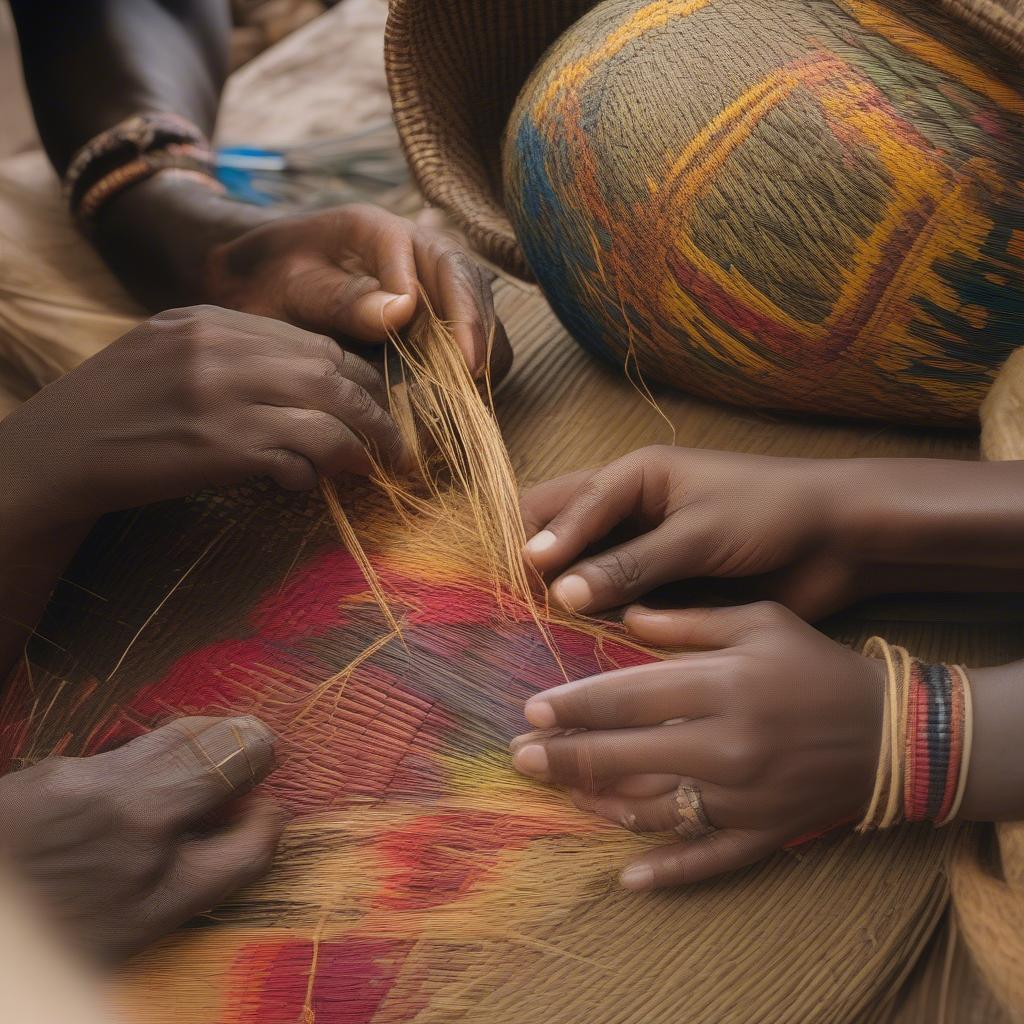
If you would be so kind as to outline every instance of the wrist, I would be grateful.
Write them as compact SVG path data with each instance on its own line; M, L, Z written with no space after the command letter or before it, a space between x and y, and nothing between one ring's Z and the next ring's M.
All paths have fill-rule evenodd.
M215 301L208 284L209 266L218 247L279 216L274 212L234 201L196 181L160 173L129 188L108 203L98 215L95 226L95 238L98 249L117 274L138 298L153 309Z
M0 472L5 484L0 497L0 532L6 547L11 548L27 540L45 540L67 532L84 534L107 509L94 508L90 496L89 481L69 465L75 462L74 455L64 448L70 458L53 457L39 431L33 428L30 402L0 422ZM24 452L32 452L31 465L25 457Z
M1024 815L1024 757L1021 753L1020 737L1024 722L1024 663L970 670L967 674L971 682L974 726L967 780L960 816L964 820L983 821L1018 820Z

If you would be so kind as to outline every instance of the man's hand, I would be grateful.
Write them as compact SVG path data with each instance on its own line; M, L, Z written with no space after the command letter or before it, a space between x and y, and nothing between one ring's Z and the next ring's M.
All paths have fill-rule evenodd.
M273 220L213 249L205 264L204 296L214 304L277 319L343 341L378 344L408 325L425 299L439 317L448 322L474 376L480 376L489 363L496 379L506 373L512 358L504 330L496 316L491 293L492 276L471 258L452 235L413 223L372 205L352 205L322 212Z
M86 520L111 511L181 496L205 487L238 482L250 476L270 476L286 489L312 489L319 474L368 473L372 457L392 467L405 457L400 431L389 413L383 380L373 368L326 337L271 320L209 306L167 312L150 320L45 389L0 424L0 448L9 487L23 497L21 511L61 515L66 520Z
M257 719L183 718L111 752L83 759L54 757L0 779L0 848L77 945L91 956L110 961L133 955L194 916L218 905L229 893L254 881L268 870L286 820L284 812L269 800L243 796L272 770L274 737Z

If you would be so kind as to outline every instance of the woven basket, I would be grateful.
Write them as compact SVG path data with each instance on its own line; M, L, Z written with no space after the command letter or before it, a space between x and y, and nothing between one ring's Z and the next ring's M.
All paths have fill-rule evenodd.
M528 76L549 46L599 0L392 0L384 50L397 125L410 165L426 198L450 214L480 254L508 272L528 281L534 277L521 251L503 203L501 180L501 138L515 101ZM1024 56L1024 0L941 0L945 8L1010 53Z

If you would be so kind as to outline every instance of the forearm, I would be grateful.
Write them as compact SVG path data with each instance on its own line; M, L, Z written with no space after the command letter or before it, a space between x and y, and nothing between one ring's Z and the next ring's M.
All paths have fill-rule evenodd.
M0 478L5 483L0 492L0 686L35 630L51 592L95 520L93 512L72 512L72 494L68 475L48 449L35 411L41 400L37 397L0 422Z
M230 24L228 5L222 0L77 0L72 5L48 0L12 0L27 82L40 135L57 172L63 174L76 151L98 134L135 114L156 111L176 113L211 135L227 70ZM162 307L202 301L200 271L210 247L266 220L266 215L223 199L195 182L158 175L126 189L103 207L95 225L96 244L121 278L146 304Z
M930 591L973 592L1024 592L1024 462L981 463L928 460L854 460L838 466L842 481L837 487L833 515L837 540L859 564L868 592Z
M227 3L216 0L78 0L70 4L47 0L12 0L28 89L40 135L58 173L63 173L75 152L92 137L129 116L144 111L170 111L184 116L208 132L212 130L227 65L229 22Z
M124 191L100 211L94 242L115 273L144 305L153 311L217 301L207 292L208 262L215 248L276 217L277 213L233 201L194 182L159 174Z
M961 816L967 820L989 821L1024 820L1024 748L1020 742L1024 731L1024 661L1007 665L968 671L972 684L974 727L971 759Z

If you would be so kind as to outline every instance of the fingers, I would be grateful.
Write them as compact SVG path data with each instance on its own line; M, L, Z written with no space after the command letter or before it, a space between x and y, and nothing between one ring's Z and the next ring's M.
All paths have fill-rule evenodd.
M615 729L633 726L649 726L680 718L697 718L720 711L720 701L716 699L716 674L712 661L698 655L614 671L554 687L530 699L525 706L525 717L536 729Z
M174 926L218 905L231 893L252 883L268 871L287 820L287 814L272 801L264 799L249 799L240 803L232 820L216 831L187 840L182 843L161 887L154 895L155 911L159 913L161 908L174 907Z
M148 806L147 814L165 831L179 831L194 825L223 804L246 793L267 776L274 767L274 737L270 730L256 718L247 716L236 718L183 718L139 738L108 754L102 755L112 779L124 790L128 798L145 802Z
M703 818L712 827L723 820L719 809L728 805L728 793L721 788L707 783L673 778L671 787L646 797L626 797L612 789L598 794L589 794L584 791L574 791L570 794L576 806L599 816L613 823L638 833L677 833L686 836L689 832L681 831L683 819L680 809L679 794L680 783L685 781L696 787L701 794Z
M702 608L671 610L658 610L635 606L627 610L623 620L625 626L635 638L653 646L711 649L724 649L736 645L745 637L761 606L744 606L724 608Z
M585 469L570 473L531 487L521 495L520 508L526 534L530 540L524 552L528 560L542 573L546 573L552 569L560 567L556 562L559 547L554 534L547 533L542 537L537 536L557 514L575 492L598 471L594 469Z
M405 326L415 313L418 302L414 254L408 226L402 227L398 218L385 220L368 233L354 229L350 221L343 230L356 232L347 239L347 247L364 254L364 258L343 258L339 264L319 253L311 253L308 266L290 278L285 306L289 320L307 329L339 338L351 338L367 344L380 343L388 339L389 333Z
M525 555L542 574L566 568L589 546L601 540L628 519L649 518L664 506L665 473L660 460L642 451L619 460L602 469L562 478L535 489L523 498L524 516L537 531L526 546ZM651 531L575 564L550 586L551 597L556 604L573 612L598 612L632 600L680 575L678 525L661 522Z
M550 586L550 594L555 604L569 611L596 614L632 601L667 583L677 580L684 571L671 554L679 541L677 524L664 524L625 543L611 547L593 556L580 561Z
M562 787L598 791L622 777L646 774L670 774L693 776L715 782L732 782L736 776L738 751L730 750L730 742L717 719L695 722L633 729L587 732L533 739L518 747L513 754L513 766L524 775Z
M590 471L579 487L570 491L573 474L536 489L530 499L531 513L535 518L543 509L551 514L544 526L543 533L533 538L532 544L527 546L527 555L542 572L566 566L588 546L604 537L638 508L643 494L645 468L642 459L627 457L595 471Z
M697 882L750 865L779 849L782 841L777 835L754 830L724 829L697 840L660 847L631 862L620 874L620 882L624 887L633 891L642 891Z
M420 231L415 238L416 265L420 282L435 313L450 326L454 338L474 378L481 378L490 366L494 378L500 377L511 363L511 353L504 328L495 312L491 287L492 275L477 264L458 243L445 234Z
M329 360L294 363L284 360L267 360L267 374L260 395L263 404L290 409L287 415L269 415L267 421L275 426L270 447L293 450L307 457L321 474L330 475L344 471L369 472L370 456L386 467L401 467L407 456L399 427L383 403L383 384L374 370L350 354L344 362L344 372ZM320 412L329 418L304 416L306 412ZM318 431L315 435L307 434L307 430Z
M348 425L332 415L315 410L297 409L271 409L267 407L264 432L271 447L266 448L262 454L267 474L272 475L284 465L280 451L290 452L306 460L320 475L332 477L345 473L367 476L373 472L374 464L366 444Z
M680 780L678 776L672 775L666 775L647 774L642 775L626 777L617 781L604 792L621 796L642 798L659 795L666 792L675 790Z

